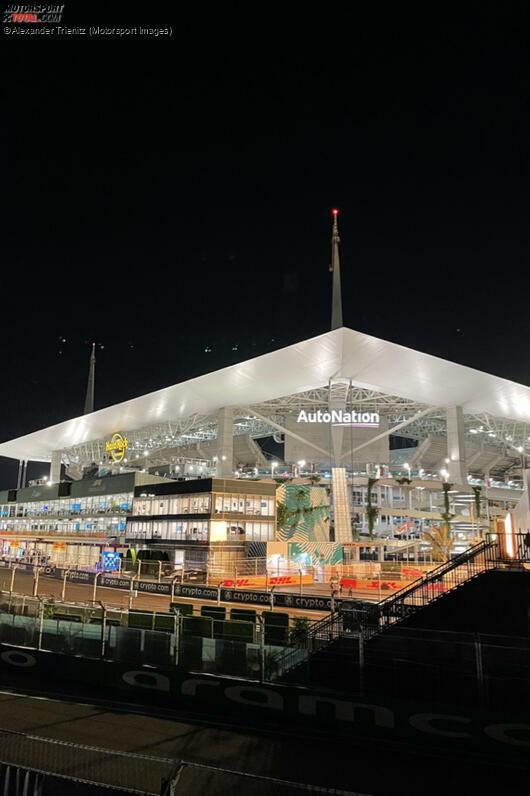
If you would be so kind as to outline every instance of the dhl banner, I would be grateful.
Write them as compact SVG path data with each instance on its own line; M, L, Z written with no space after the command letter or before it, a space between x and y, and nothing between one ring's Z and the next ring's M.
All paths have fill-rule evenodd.
M354 588L364 590L368 590L381 588L383 590L398 590L407 585L411 582L409 581L394 580L364 579L341 578L341 584L343 588Z
M423 573L422 571L415 568L402 566L401 569L401 575L406 578L415 579L422 577Z
M384 590L398 590L411 584L411 580L405 580L373 579L364 579L342 578L341 583L343 589L375 590L379 589ZM431 584L429 588L438 591L443 591L445 587L441 584Z
M233 579L226 579L222 581L221 585L226 588L262 588L274 586L279 586L300 585L300 575L296 574L290 574L288 575L274 576L270 575L267 579L265 575L256 576L238 577L237 581ZM311 575L302 575L302 584L310 584L313 580Z

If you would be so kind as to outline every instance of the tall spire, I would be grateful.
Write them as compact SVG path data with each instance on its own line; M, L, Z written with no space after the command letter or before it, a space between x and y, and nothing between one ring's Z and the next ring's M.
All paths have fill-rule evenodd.
M339 249L340 241L338 227L338 209L332 209L333 222L331 243L332 247L332 259L330 269L332 273L332 304L331 329L334 330L343 326L342 309L341 286Z
M95 343L92 343L92 347L90 359L89 374L86 397L84 409L84 415L94 411L94 402L95 380L95 365L96 361L95 350Z

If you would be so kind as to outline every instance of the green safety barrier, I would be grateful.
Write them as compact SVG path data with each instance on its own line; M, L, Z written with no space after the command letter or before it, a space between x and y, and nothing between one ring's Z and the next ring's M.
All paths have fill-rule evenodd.
M265 644L269 645L282 646L288 644L289 636L289 615L285 613L270 611L264 611L262 615L264 623L265 640Z
M230 619L243 621L250 622L256 622L256 610L251 609L231 608L230 613Z
M175 616L173 613L144 611L130 609L128 616L128 627L132 628L161 631L171 633L175 632Z
M223 622L216 622L214 637L217 638L248 643L254 643L255 637L255 622L250 622L230 619Z
M106 618L105 622L106 626L113 627L117 627L121 626L121 621L117 619L110 618ZM102 625L103 621L102 617L91 617L89 624L94 625Z
M154 616L154 629L158 631L164 631L170 633L175 632L176 618L174 614L168 613L160 613L156 612Z
M213 632L213 621L210 617L198 616L184 616L182 620L182 635L206 638L212 638Z
M202 605L201 608L201 616L207 616L213 619L218 620L226 620L226 608L222 606L214 606Z
M131 609L128 614L128 628L146 629L150 630L153 629L154 619L154 613L146 611L139 611Z
M193 604L174 602L170 602L170 611L174 613L178 611L181 616L193 616Z

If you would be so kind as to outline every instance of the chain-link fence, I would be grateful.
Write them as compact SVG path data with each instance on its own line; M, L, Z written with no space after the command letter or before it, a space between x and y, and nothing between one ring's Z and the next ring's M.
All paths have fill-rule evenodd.
M189 794L208 794L208 796L225 796L229 794L242 793L246 796L269 796L273 792L281 796L300 796L304 793L323 794L334 794L334 796L367 796L369 794L318 785L289 781L282 779L238 771L231 771L222 768L204 764L181 761L175 769L162 792L162 796L182 796Z
M0 793L5 796L65 796L74 792L80 796L135 794L139 796L186 796L193 793L206 793L210 796L225 796L231 793L241 792L248 796L268 796L273 791L281 796L291 796L305 792L351 796L369 796L364 794L318 785L289 781L255 773L231 770L203 763L144 755L49 739L33 734L0 729Z
M333 624L326 623L321 639L317 634L311 637L312 649L298 652L286 650L280 655L278 671L275 677L305 686L327 687L332 676L335 689L363 695L375 695L403 699L413 697L432 703L466 706L486 710L530 710L530 646L528 638L402 627L366 640L358 630L344 631L341 616Z
M53 778L69 781L71 788L73 783L100 786L103 794L109 787L123 793L159 796L163 783L170 775L174 763L173 759L141 755L49 739L31 734L0 729L0 793L19 796L25 793L45 796L57 793L57 786L53 784ZM28 790L24 791L26 781ZM27 772L34 776L27 776Z

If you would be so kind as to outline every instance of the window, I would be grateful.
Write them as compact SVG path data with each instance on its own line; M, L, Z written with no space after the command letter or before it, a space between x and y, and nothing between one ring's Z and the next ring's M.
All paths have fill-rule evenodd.
M273 515L273 507L272 500L266 497L262 497L260 501L260 512L262 516L268 516Z
M246 541L266 541L274 539L274 526L270 523L246 523Z
M138 499L134 501L133 508L133 515L151 515L151 500L143 499Z

